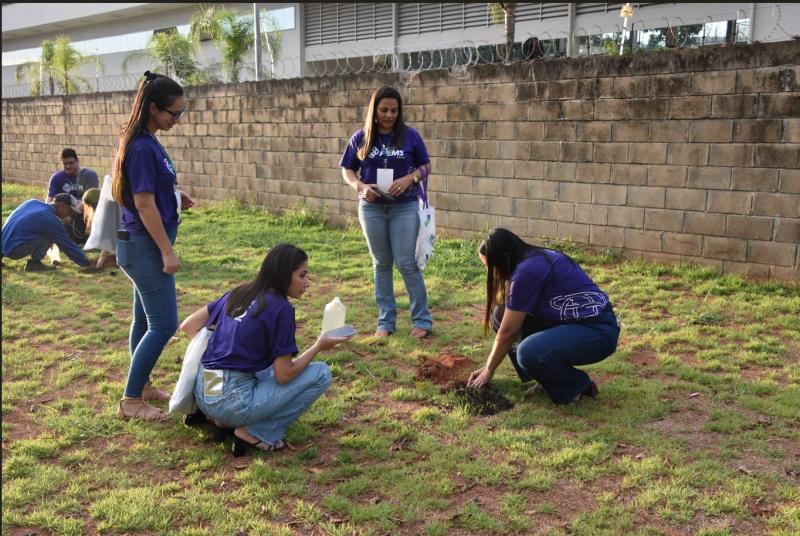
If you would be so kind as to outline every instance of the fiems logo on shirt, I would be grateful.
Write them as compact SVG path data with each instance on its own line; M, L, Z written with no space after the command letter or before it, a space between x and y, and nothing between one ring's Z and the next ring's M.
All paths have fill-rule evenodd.
M380 156L387 158L392 157L404 158L404 151L401 149L395 149L388 147L383 147L381 150L377 147L373 147L373 148L367 157L371 159Z

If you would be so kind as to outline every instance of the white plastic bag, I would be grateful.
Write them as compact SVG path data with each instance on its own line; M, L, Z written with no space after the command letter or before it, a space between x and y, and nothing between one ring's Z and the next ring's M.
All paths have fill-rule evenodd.
M190 414L195 412L197 408L194 393L195 384L200 362L213 331L203 327L193 338L186 349L180 374L169 402L169 413L177 413Z
M115 252L117 240L117 232L120 227L121 219L121 207L113 198L111 193L112 181L111 176L105 175L100 196L93 220L89 236L83 249L88 250L98 249L106 251Z
M427 176L425 176L422 182L418 202L418 213L420 221L420 225L417 239L416 254L416 258L417 264L420 270L424 270L433 254L434 246L436 238L435 233L435 212L433 207L429 203L427 193Z

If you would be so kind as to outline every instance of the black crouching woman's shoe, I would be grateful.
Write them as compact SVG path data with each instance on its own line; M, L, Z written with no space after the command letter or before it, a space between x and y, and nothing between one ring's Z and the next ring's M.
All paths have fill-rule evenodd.
M234 437L234 428L230 427L214 426L213 433L211 439L213 443L217 444L221 444L225 442L229 437Z

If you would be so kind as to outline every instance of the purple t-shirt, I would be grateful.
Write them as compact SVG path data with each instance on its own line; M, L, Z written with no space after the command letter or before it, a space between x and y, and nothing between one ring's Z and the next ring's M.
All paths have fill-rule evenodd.
M520 261L512 274L506 301L506 308L515 311L526 312L544 323L560 324L579 321L599 316L609 302L609 298L578 265L572 262L561 252L545 250L545 254L553 261L552 268L550 263L543 255L533 254Z
M60 193L69 193L80 202L85 191L91 188L97 188L99 185L99 180L97 174L89 168L80 168L77 175L73 177L69 175L63 170L58 171L51 176L48 186L48 197L54 197Z
M356 154L365 136L363 128L356 132L350 139L340 162L340 166L360 173L360 180L366 184L377 184L377 169L382 168L389 168L393 170L393 179L396 180L408 174L414 169L431 161L423 140L419 133L413 128L406 126L406 131L403 137L402 147L396 147L394 142L392 133L378 135L365 160L360 160ZM416 200L418 196L418 185L412 185L403 194L395 198L395 202L408 202ZM380 198L376 203L385 203Z
M259 301L253 300L246 312L234 318L227 314L229 292L207 306L209 313L209 323L216 318L216 324L201 362L205 369L227 369L248 372L256 372L271 366L277 357L285 355L294 355L298 352L295 340L295 332L296 326L294 309L287 299L272 291L267 291L264 295L264 307L257 315L253 315Z
M170 158L153 135L146 131L141 133L133 140L125 158L124 171L130 188L123 193L124 206L122 212L122 227L133 234L148 234L134 203L133 193L149 192L154 194L156 206L166 231L170 231L178 225L177 199L175 195L176 173Z

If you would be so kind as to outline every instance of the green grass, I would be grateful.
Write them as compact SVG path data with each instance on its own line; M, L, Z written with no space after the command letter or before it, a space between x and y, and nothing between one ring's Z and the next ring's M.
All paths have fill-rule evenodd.
M797 284L753 281L692 265L666 266L589 254L573 244L561 244L611 296L623 325L619 349L610 359L587 368L600 386L601 395L577 408L556 407L540 394L528 399L508 363L500 367L494 383L515 408L491 417L472 417L455 397L414 376L419 359L453 352L483 363L492 343L481 331L484 276L473 241L442 238L425 274L435 326L434 336L422 345L409 336L408 301L399 275L394 282L400 310L397 334L387 340L376 340L371 265L360 229L326 227L322 216L304 208L279 216L234 201L202 204L185 214L176 248L182 263L177 279L181 318L255 274L266 251L277 242L293 242L309 252L312 286L306 298L296 303L299 347L308 347L319 330L323 307L333 296L340 296L359 335L350 343L321 357L330 364L335 378L328 392L288 432L298 451L235 459L198 429L185 427L176 416L169 424L123 422L114 416L129 362L130 283L121 272L84 275L69 263L53 273L23 273L24 262L5 259L2 275L3 532L63 534L389 534L633 534L797 534L800 529L800 289ZM187 340L170 341L154 371L154 383L167 389L175 385ZM24 199L40 195L39 189L4 183L2 209L4 218Z

